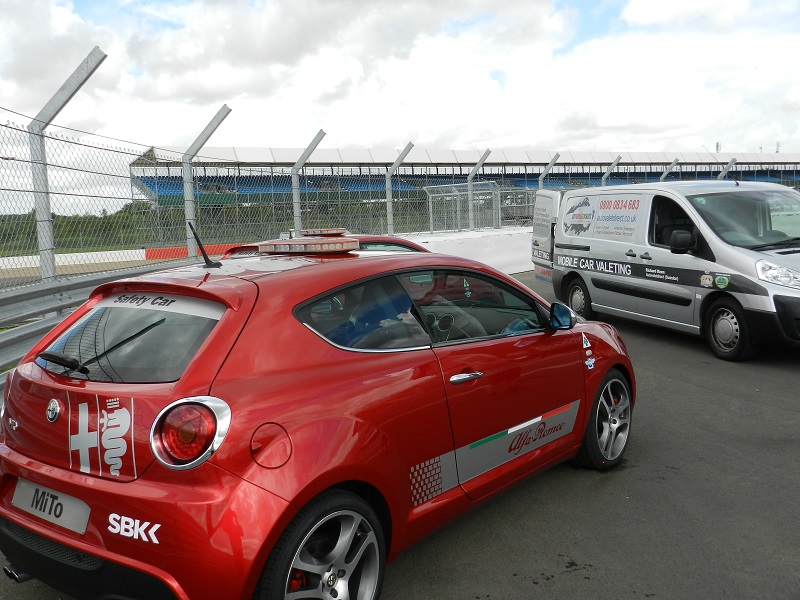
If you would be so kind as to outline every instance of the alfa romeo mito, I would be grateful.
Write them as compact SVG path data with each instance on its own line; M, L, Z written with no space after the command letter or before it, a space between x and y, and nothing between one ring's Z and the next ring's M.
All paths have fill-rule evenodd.
M258 243L258 252L101 285L87 302L41 340L6 378L0 437L0 549L9 561L4 572L21 582L33 576L75 598L148 600L299 599L375 600L380 595L386 564L408 546L486 498L537 471L569 459L587 468L607 469L619 464L629 442L635 398L634 372L623 342L611 325L581 320L563 304L549 304L511 277L473 260L425 252L360 252L358 239L304 236Z

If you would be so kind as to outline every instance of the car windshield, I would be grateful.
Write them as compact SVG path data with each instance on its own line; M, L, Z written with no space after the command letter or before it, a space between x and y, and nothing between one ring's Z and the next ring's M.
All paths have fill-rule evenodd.
M753 249L764 249L800 246L800 193L790 188L784 190L739 190L690 196L689 200L696 210L720 238L731 245Z
M48 371L76 378L102 382L133 383L169 382L178 380L223 313L224 306L215 302L164 294L119 294L103 300L38 355L37 364Z

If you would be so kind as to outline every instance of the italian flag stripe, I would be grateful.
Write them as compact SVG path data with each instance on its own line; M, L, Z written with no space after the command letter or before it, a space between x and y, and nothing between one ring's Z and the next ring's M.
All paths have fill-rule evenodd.
M492 441L498 438L506 436L509 432L509 429L504 431L500 432L488 437L473 443L470 446L470 450L484 444Z
M488 437L470 444L469 448L473 449L487 443L499 438L513 433L517 431L528 427L542 420L544 420L570 409L573 404L569 404L526 422L518 425L506 430L499 432Z
M565 406L550 412L546 414L541 417L543 419L547 419L555 415L568 410L571 408L572 404L569 404Z

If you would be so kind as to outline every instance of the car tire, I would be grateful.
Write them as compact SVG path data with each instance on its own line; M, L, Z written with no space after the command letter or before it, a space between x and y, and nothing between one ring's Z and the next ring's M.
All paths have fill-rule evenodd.
M577 314L582 317L590 320L596 318L597 314L592 308L590 294L584 282L579 276L570 281L567 286L566 301L567 305Z
M630 386L626 378L617 369L611 369L606 375L601 383L596 397L592 405L581 447L573 462L578 466L599 470L606 470L618 465L626 449L630 434L633 408Z
M334 490L319 496L303 508L286 528L273 549L263 571L253 600L284 600L288 598L306 598L299 592L308 589L310 598L331 597L372 600L379 597L385 570L385 543L380 523L373 509L360 497L346 491Z
M705 315L704 324L704 335L711 350L718 358L729 361L738 361L748 359L754 352L751 333L748 325L744 317L744 312L739 303L731 298L724 297L718 299L712 303Z

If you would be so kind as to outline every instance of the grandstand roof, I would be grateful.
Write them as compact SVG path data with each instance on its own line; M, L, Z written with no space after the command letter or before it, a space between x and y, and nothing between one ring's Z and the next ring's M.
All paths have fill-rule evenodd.
M724 165L734 158L737 164L762 165L800 164L800 153L773 153L601 152L560 151L557 165L609 165L620 155L620 165L669 164L677 158L679 163L698 165ZM297 161L305 149L298 148L206 147L193 160L194 165L220 166L227 165L292 167ZM357 148L335 149L318 147L306 162L306 166L391 166L403 150L397 149L377 149ZM479 162L484 150L457 150L429 149L414 147L403 162L403 166L458 165L473 165ZM488 166L517 165L547 165L556 152L518 149L496 149L491 152L484 164ZM160 166L180 165L185 150L174 147L152 147L134 161L131 166L147 166L157 162Z

